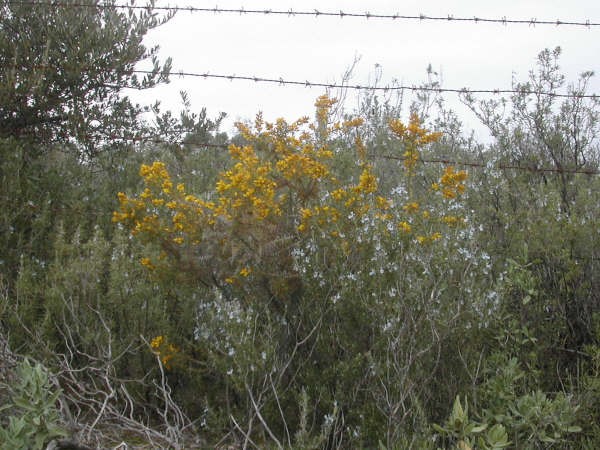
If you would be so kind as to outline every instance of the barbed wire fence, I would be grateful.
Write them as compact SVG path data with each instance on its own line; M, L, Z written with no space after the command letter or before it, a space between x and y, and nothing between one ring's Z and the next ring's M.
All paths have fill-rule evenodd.
M170 75L184 77L222 79L232 81L247 81L259 83L269 83L284 86L322 87L332 89L344 89L387 92L392 91L424 91L438 93L473 94L527 94L547 96L559 98L585 98L600 99L600 95L596 94L585 94L576 92L568 93L549 92L523 88L517 89L474 89L466 87L458 88L446 88L434 86L400 85L377 86L345 84L295 80L287 80L282 77L276 78L269 78L246 75L226 74L215 74L208 72L200 73L188 72L182 71L172 71ZM140 74L152 74L152 71L140 70L135 70L132 72Z
M28 6L48 6L60 8L78 8L148 10L168 12L178 12L249 15L266 15L294 17L302 16L402 20L437 21L485 23L544 25L561 25L584 26L588 28L600 26L600 22L586 21L522 19L468 17L414 15L346 12L342 11L254 9L236 8L221 8L217 6L212 8L189 6L144 6L132 4L69 2L61 1L9 0L6 4ZM413 92L451 93L460 95L481 94L501 95L506 94L547 96L557 98L572 98L600 100L600 95L573 91L565 93L534 90L523 85L518 88L506 89L497 88L475 89L466 87L456 88L448 88L435 85L417 85L395 84L383 86L372 86L364 84L352 84L348 82L337 83L303 80L292 80L281 77L269 77L249 75L225 74L179 70L171 71L169 75L174 77L204 79L218 79L232 81L242 81L287 86L364 91L391 92ZM567 173L591 175L599 175L600 171L582 168L545 167L523 166L511 164L499 164L493 165L469 161L464 161L441 158L435 159L420 158L421 163L433 163L475 168L499 169L504 170L510 169L544 173ZM124 136L108 135L102 139L125 142L169 145L194 145L202 147L227 149L229 145L195 141L187 139L181 140L166 139L155 136ZM371 157L395 160L404 160L401 156L372 154ZM131 74L148 75L156 75L156 71L135 69ZM54 70L52 66L38 65L32 69L43 70ZM184 134L193 130L181 130L180 134ZM135 88L132 86L120 86L120 88ZM82 67L77 69L83 71L88 70Z
M516 170L541 173L562 173L592 175L600 175L600 170L580 168L548 167L526 166L504 163L492 164L473 161L466 161L447 158L424 158L420 157L418 161L425 164L435 164L450 165L459 167L506 170ZM109 135L104 139L115 141L162 145L191 146L227 150L231 144L221 143L214 143L203 141L198 141L193 139L173 140L166 139L153 136L129 136ZM368 157L379 159L386 159L400 161L404 161L406 157L386 154L380 154L370 153Z
M533 26L540 25L563 26L574 26L591 28L600 26L600 22L596 22L589 19L583 20L544 19L532 18L524 19L520 18L516 19L505 17L495 18L472 16L472 17L448 15L405 14L397 13L382 13L322 10L316 9L311 10L277 9L229 8L223 8L218 6L210 7L182 6L144 6L132 4L99 3L55 1L11 0L7 4L30 6L50 6L60 8L126 9L131 10L150 10L166 12L182 12L224 14L278 16L297 17L305 16L319 18L329 17L342 19L347 18L376 19L398 21L428 21L462 23L491 23L505 25L524 25Z
M174 77L208 79L218 79L232 81L242 81L273 84L283 86L295 86L309 88L320 88L387 92L399 91L445 93L464 94L490 94L494 95L511 94L520 94L546 96L558 98L572 98L600 100L600 94L587 94L575 91L566 93L536 90L522 86L517 89L495 88L476 89L467 87L449 88L439 86L395 84L383 86L375 86L363 84L340 83L304 80L291 80L280 77L267 77L251 75L221 74L206 72L192 72L181 70L172 70L166 75ZM34 65L23 69L44 70L56 70L56 67L45 65ZM158 75L157 71L134 69L130 73L142 75ZM127 85L113 87L125 89L146 89ZM85 67L72 68L78 71L84 72L92 69Z

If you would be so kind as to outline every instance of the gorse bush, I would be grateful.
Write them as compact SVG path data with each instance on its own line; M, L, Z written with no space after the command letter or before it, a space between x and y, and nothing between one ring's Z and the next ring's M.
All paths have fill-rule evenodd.
M305 119L289 124L282 120L268 124L259 115L253 127L238 125L245 144L230 146L231 166L219 175L214 190L194 195L172 178L162 161L140 168L145 188L136 196L119 193L120 207L112 219L128 227L132 235L148 246L139 261L160 284L175 281L199 288L197 325L179 335L194 338L174 343L182 349L176 358L203 373L201 377L222 380L223 393L207 392L206 408L217 416L224 410L234 411L232 421L246 424L245 439L293 442L306 412L298 409L300 395L312 402L313 418L329 428L328 446L347 441L370 446L384 433L387 442L399 437L409 404L425 402L416 380L431 377L429 354L439 350L441 335L446 334L457 310L443 305L437 285L444 273L435 267L436 246L446 247L443 258L453 258L451 238L467 225L458 201L465 190L466 172L447 167L428 190L416 192L412 186L418 174L419 152L442 136L424 129L415 113L407 125L393 119L389 125L404 166L404 189L382 193L361 137L361 118L330 124L329 109L335 101L320 96L314 124ZM347 172L336 171L336 160L352 151L357 164ZM353 136L354 150L335 147L335 140L348 141L347 135ZM433 277L427 284L418 279L425 270ZM229 421L228 417L212 417L221 426Z
M408 127L398 120L390 121L390 127L402 146L407 183L408 198L394 200L378 192L378 183L360 136L361 118L329 125L328 112L334 101L322 96L317 102L317 122L307 126L307 118L288 124L281 119L274 124L264 123L261 116L257 118L254 131L239 123L240 134L249 144L242 146L230 145L232 167L221 173L213 191L200 196L190 194L183 183L174 184L164 162L142 165L140 172L146 188L137 198L119 193L120 211L113 214L113 221L126 224L134 235L143 241L158 244L160 251L158 258L142 257L140 262L150 270L175 268L180 273L193 273L194 281L207 285L243 287L255 280L271 288L270 294L278 298L276 284L285 291L298 275L293 269L291 249L316 235L329 238L331 251L338 247L349 257L351 250L350 240L363 222L375 221L384 234L399 231L408 236L407 240L425 244L441 238L440 225L450 226L461 225L463 218L452 215L442 215L412 195L411 183L421 148L441 137L420 127L418 116L412 115ZM358 170L353 174L342 174L350 180L339 179L334 170L335 156L327 144L336 132L354 133ZM432 184L432 198L437 191L443 200L452 201L465 190L466 172L447 167L438 182Z

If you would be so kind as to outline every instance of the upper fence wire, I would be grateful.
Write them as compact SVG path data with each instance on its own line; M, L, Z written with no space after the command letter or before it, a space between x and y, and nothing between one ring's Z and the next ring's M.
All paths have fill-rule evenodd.
M218 6L210 7L184 6L144 6L132 4L78 2L56 1L10 0L8 4L19 5L29 5L33 6L42 5L67 8L113 8L134 10L140 9L169 12L185 11L195 13L231 14L246 15L263 15L296 17L307 16L320 18L321 17L354 18L401 21L405 20L416 21L440 21L458 23L494 23L504 25L512 24L533 26L540 25L562 26L595 27L600 26L600 22L588 20L576 20L525 18L512 18L504 17L496 18L472 16L472 17L448 15L436 15L392 13L362 12L321 10L317 9L309 10L280 9L224 8Z

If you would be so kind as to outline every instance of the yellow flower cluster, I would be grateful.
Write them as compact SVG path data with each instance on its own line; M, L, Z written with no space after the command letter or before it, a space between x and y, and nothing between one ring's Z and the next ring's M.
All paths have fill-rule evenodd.
M442 136L442 132L433 132L421 127L421 122L417 113L411 113L408 126L398 119L393 119L389 121L389 126L392 132L404 141L411 144L415 147L422 147L430 143L438 141Z
M418 114L412 113L409 120L409 124L405 125L401 120L397 119L390 120L389 125L391 131L403 142L405 150L403 155L404 159L404 166L409 172L413 171L420 157L419 149L428 144L437 141L442 137L442 133L438 132L431 132L426 129L421 127L421 122Z
M398 119L394 119L389 122L390 130L401 140L404 150L403 156L404 160L404 165L408 175L408 183L409 201L403 205L403 211L414 218L409 221L401 221L398 225L399 229L406 233L411 233L416 222L432 219L430 211L426 209L418 216L417 215L421 208L420 204L412 199L412 180L415 175L415 169L420 157L420 151L426 145L437 141L441 138L442 134L438 132L432 132L422 127L418 114L412 113L408 125ZM464 192L467 175L465 171L456 171L451 167L447 167L438 182L432 184L432 190L441 192L443 199L453 199ZM440 232L436 231L426 235L415 235L416 243L425 244L439 240L442 236ZM449 226L457 226L465 222L462 218L455 216L444 216L436 222Z
M214 221L215 203L205 201L193 195L187 193L184 185L180 183L174 186L165 164L161 162L155 162L151 165L142 165L140 169L140 176L144 179L145 188L138 197L130 197L123 193L118 193L119 205L119 210L114 212L112 219L114 223L121 223L128 227L132 235L140 237L144 241L160 241L164 258L164 252L174 253L176 248L181 246L188 241L196 245L202 241L202 231L197 224L204 221ZM160 261L154 261L148 257L142 257L139 262L149 270L155 271L159 265Z
M302 154L294 153L290 154L279 160L276 165L277 169L285 179L289 181L306 179L317 180L321 179L329 175L329 169L321 162L310 155L310 149L303 149ZM322 151L321 153L320 158L324 156ZM327 153L325 157L329 157Z
M172 369L172 364L173 358L177 356L180 351L178 347L168 341L167 337L160 335L155 337L151 340L150 345L153 353L159 357L161 362L166 369Z
M272 169L271 163L260 160L252 146L239 147L232 144L229 149L231 157L236 162L232 169L222 173L216 185L216 190L220 195L217 202L218 207L214 208L213 214L218 217L223 217L229 220L236 218L244 221L257 219L263 220L273 215L281 215L280 203L276 196L276 183L270 176Z
M173 185L165 165L163 163L156 162L152 166L142 165L140 169L140 174L145 180L147 184L151 185L153 184L160 185L167 189L171 189Z
M464 218L452 215L442 216L441 220L443 223L449 226L459 226L464 224L465 222Z
M360 222L367 216L387 234L396 229L421 244L437 241L442 235L424 222L429 220L430 209L412 199L410 187L408 198L402 207L395 208L392 200L383 195L378 195L379 183L373 167L367 158L367 150L360 137L362 119L350 119L329 128L330 110L337 101L321 95L316 102L316 121L313 125L304 117L290 124L281 118L270 124L259 114L253 124L236 124L246 145L229 145L231 166L220 174L212 192L204 199L188 193L185 184L174 184L164 163L159 161L141 166L140 175L144 181L144 189L136 197L118 193L119 209L113 213L113 221L127 226L132 234L147 242L158 243L161 257L152 259L146 256L139 260L142 265L157 274L170 265L184 266L208 283L229 284L238 288L266 277L271 286L281 286L281 291L288 290L277 274L294 274L293 259L284 253L293 247L289 242L311 231L320 231L332 237L348 238L354 234ZM439 139L442 134L430 132L422 127L418 116L412 113L408 126L396 119L389 122L391 131L402 140L410 183L423 146ZM336 130L348 137L352 127L359 169L353 175L354 182L344 183L334 177L333 162L336 156L327 144ZM454 198L465 189L466 172L447 168L434 190L440 190L444 198ZM457 225L461 219L448 216L428 223L442 225Z
M466 171L455 171L453 167L449 165L445 170L438 183L434 183L431 188L435 191L440 191L445 199L453 199L464 192L465 188L465 182L467 178L467 174Z
M278 229L289 234L295 232L294 217L304 207L318 199L328 185L336 182L330 171L330 161L334 155L322 138L330 131L325 128L325 135L309 125L306 117L291 123L279 118L275 123L265 122L259 114L253 126L237 124L241 136L250 143L242 146L230 145L229 150L232 163L229 169L220 174L214 188L211 202L188 193L185 185L173 183L165 164L159 161L141 167L140 174L144 181L144 189L137 197L119 193L119 209L113 213L113 221L124 224L136 236L147 242L156 242L165 256L160 262L144 256L140 261L141 265L160 274L161 263L165 265L174 260L181 263L182 249L197 246L198 251L184 253L197 255L209 233L211 237L210 246L215 244L220 253L214 262L223 259L217 271L220 282L234 284L255 274L265 273L252 263L255 258L266 264L267 258L260 256L261 249L271 243L273 237L269 230ZM321 97L317 100L317 115L325 120L335 100ZM377 180L369 173L361 174L358 191L374 191ZM317 214L329 213L326 207ZM257 269L251 272L250 265ZM216 275L213 269L211 279Z
M359 219L371 212L375 218L382 220L388 220L392 217L387 212L392 206L391 200L384 197L375 195L379 188L377 178L373 172L373 166L367 162L367 150L357 130L354 141L358 160L362 169L356 184L343 187L339 187L339 181L332 177L328 179L333 183L329 185L322 183L320 190L328 203L316 205L311 208L303 208L300 223L297 228L301 233L310 229L311 224L322 228L326 224L333 225L334 229L329 231L330 236L337 237L345 226L337 223L341 217L347 218L347 222L354 224L354 219ZM359 128L365 121L360 118L354 118L335 125L330 132L341 129ZM326 97L320 97L317 101L317 116L325 112L329 115L329 110L334 103ZM346 224L346 226L355 226Z
M342 123L342 127L347 129L352 128L359 127L364 124L364 119L363 119L359 117L358 117L346 120Z
M398 225L398 228L405 233L409 233L412 231L412 227L409 223L405 221L401 221Z
M371 166L366 166L360 176L358 185L353 189L355 193L360 194L371 194L375 192L378 187L378 183L376 178L372 172Z
M233 168L221 174L215 189L220 195L217 201L218 207L213 212L218 216L239 220L242 216L240 212L246 215L244 224L255 219L260 221L269 218L274 219L282 214L283 204L291 198L303 203L315 194L316 183L331 176L327 162L334 154L325 147L315 147L311 136L304 132L298 133L306 122L305 118L289 125L280 118L275 124L265 123L259 115L255 123L256 131L252 131L247 125L238 124L243 136L256 145L242 147L230 146L231 157L236 162ZM322 109L331 103L321 99ZM266 149L261 154L257 153L256 148Z
M140 260L140 263L145 267L150 270L155 270L155 265L153 264L151 259L146 257L142 257Z
M340 218L340 212L338 208L330 205L318 206L318 205L311 208L303 208L301 211L301 222L297 229L301 232L307 231L310 227L310 223L314 223L322 227L327 224L336 223Z
M417 242L422 245L430 243L439 240L442 236L440 232L435 232L428 236L424 236L420 235L416 237Z
M409 202L403 206L403 210L407 212L408 213L415 213L419 211L420 206L418 202Z
M331 98L326 94L319 97L315 103L316 110L316 114L317 126L322 127L326 126L328 121L330 109L337 103L337 99Z
M358 177L358 184L345 187L336 187L338 180L334 180L333 186L329 189L325 186L321 189L326 192L325 197L330 199L331 204L319 205L302 209L301 220L298 230L302 232L308 230L311 222L321 227L326 223L333 224L339 220L343 213L345 217L362 217L371 210L376 210L376 214L380 219L385 216L384 212L390 207L391 201L383 197L374 195L378 189L378 182L371 165L363 161L361 165L362 171ZM357 139L357 149L360 158L361 148L361 143ZM339 234L334 231L333 236Z

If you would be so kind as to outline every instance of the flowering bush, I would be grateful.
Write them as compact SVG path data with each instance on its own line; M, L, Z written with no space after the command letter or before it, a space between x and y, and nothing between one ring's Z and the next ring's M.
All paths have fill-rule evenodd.
M360 136L361 119L357 118L340 123L330 123L329 110L335 101L323 95L316 102L316 123L304 118L290 124L280 118L274 123L265 122L259 114L252 128L245 124L237 123L240 134L246 141L245 145L230 145L231 167L220 174L213 191L200 195L189 193L183 183L174 183L164 163L157 161L139 169L146 188L136 196L119 193L120 210L113 214L113 221L125 224L134 236L159 246L158 257L143 256L140 261L147 269L160 273L174 270L206 285L232 285L243 291L253 281L267 287L272 295L281 300L289 298L298 287L298 270L294 268L292 250L317 235L329 239L328 249L337 248L347 255L356 244L352 240L361 224L371 220L379 231L395 240L397 232L405 236L404 240L424 244L441 239L442 226L461 224L461 217L436 215L431 199L413 199L410 187L422 147L439 139L441 135L422 128L418 116L413 114L408 125L393 119L389 126L403 148L409 195L398 202L379 190L378 181ZM328 144L341 134L354 134L357 164L354 173L337 175L335 170L336 156ZM444 200L455 200L465 189L466 172L448 167L431 189L432 194L439 192Z
M292 408L300 386L310 386L304 394L315 399L315 412L331 419L331 411L345 410L358 435L378 432L376 425L366 425L345 391L372 381L374 398L360 400L385 409L388 420L397 421L399 412L384 408L383 390L400 402L412 389L412 379L423 375L411 352L418 347L425 355L437 338L437 322L445 317L436 307L425 313L422 294L435 299L439 294L429 282L423 283L422 272L432 270L434 242L441 241L448 230L464 225L458 201L465 190L466 172L447 167L426 191L413 189L423 148L440 139L442 134L426 130L415 113L406 125L398 119L389 121L389 129L403 159L403 188L384 192L363 141L361 117L333 123L329 111L336 101L324 95L316 100L316 121L303 118L289 124L281 118L271 124L258 115L253 125L237 123L242 143L229 145L230 165L220 173L212 191L191 194L184 184L173 180L164 162L156 161L139 169L145 185L138 195L119 194L119 210L113 213L113 221L125 225L136 238L149 245L140 262L159 280L169 278L207 289L198 307L194 344L190 342L188 363L200 367L208 366L228 380L227 384L256 408L253 399L261 398L265 405ZM187 350L168 345L163 335L153 339L152 347L167 368L174 356ZM405 361L408 372L395 368L391 379L389 351ZM260 383L272 384L272 394L266 395ZM411 337L407 323L420 324ZM346 157L354 160L349 167L341 163ZM351 150L339 144L344 142L354 142ZM291 376L293 388L282 383ZM356 333L372 338L356 340ZM235 414L250 414L244 407ZM207 361L196 359L200 352Z

